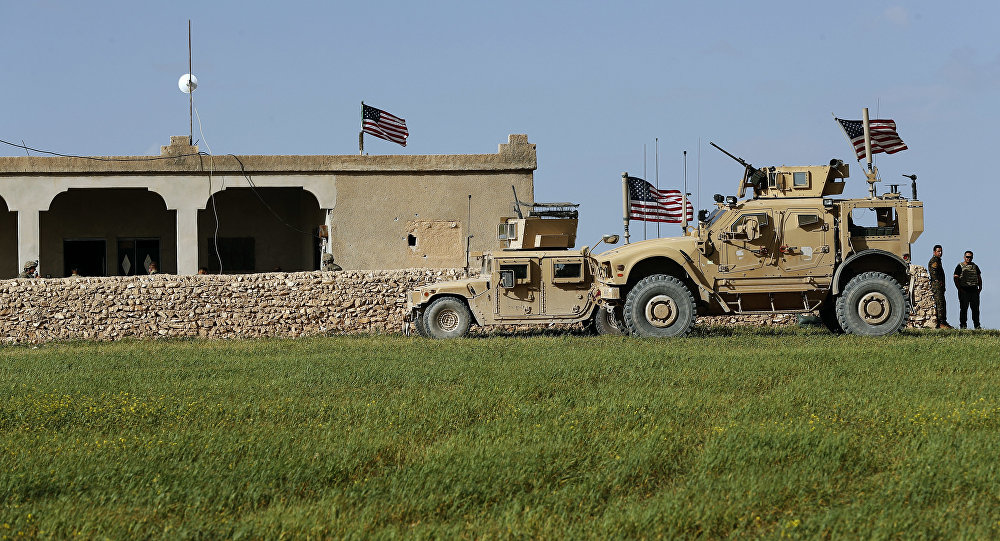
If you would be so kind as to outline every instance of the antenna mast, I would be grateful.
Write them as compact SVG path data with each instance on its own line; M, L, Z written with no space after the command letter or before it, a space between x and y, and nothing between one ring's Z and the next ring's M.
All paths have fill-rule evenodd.
M193 77L192 64L191 26L191 21L189 18L188 23L188 35L189 57L189 80L188 84L189 88L189 126L190 130L189 135L189 145L193 145L193 90L190 77Z

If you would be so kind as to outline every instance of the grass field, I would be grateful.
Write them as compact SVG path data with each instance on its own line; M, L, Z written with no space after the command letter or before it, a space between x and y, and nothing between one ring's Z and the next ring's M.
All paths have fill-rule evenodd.
M500 337L439 342L386 336L224 342L157 341L0 348L0 536L148 538L281 537L479 537L492 538L737 537L996 538L1000 531L1000 333L915 332L875 339L797 330L709 329L692 338L664 340L571 336Z

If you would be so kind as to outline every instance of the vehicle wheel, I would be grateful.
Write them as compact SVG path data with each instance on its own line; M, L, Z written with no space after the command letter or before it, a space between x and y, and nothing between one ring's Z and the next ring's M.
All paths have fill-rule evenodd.
M429 336L427 333L426 327L424 321L424 312L420 312L414 320L413 323L413 327L417 335L421 337L428 338Z
M824 301L818 311L820 319L825 327L833 334L843 334L844 330L841 326L837 318L837 299L830 295Z
M638 282L627 295L624 310L624 324L629 333L641 337L662 337L683 336L691 330L695 321L696 311L694 298L690 290L678 278L659 274L646 277Z
M593 319L593 330L599 335L619 335L624 334L619 327L614 314L615 309L610 309L605 306L600 306L595 312Z
M422 318L423 331L428 337L438 339L458 338L464 336L469 330L471 323L471 314L463 301L453 297L442 297L432 302L423 313ZM422 325L418 324L418 333Z
M837 321L846 333L869 336L882 336L898 332L905 324L910 314L910 305L906 293L897 281L885 273L877 272L865 272L851 279L836 302Z

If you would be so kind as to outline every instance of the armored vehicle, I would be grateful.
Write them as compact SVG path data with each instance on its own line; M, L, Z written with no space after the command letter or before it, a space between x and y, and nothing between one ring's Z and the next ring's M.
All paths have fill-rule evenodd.
M481 253L482 265L478 274L467 279L442 282L416 288L409 293L404 328L408 335L411 328L422 336L436 338L453 338L465 335L472 324L484 326L490 325L572 323L584 322L600 333L619 333L607 313L598 306L593 260L587 247L580 250L570 250L575 244L578 215L577 205L568 203L535 203L525 217L516 203L517 217L504 218L498 229L498 238L505 247L500 251ZM618 241L618 235L605 235L601 242L613 244Z
M866 173L870 185L868 198L841 198L850 167L837 159L824 166L778 167L756 168L726 152L746 168L736 196L715 195L715 210L699 212L697 227L685 227L683 236L628 243L596 256L599 299L622 328L637 336L677 336L689 333L697 315L800 313L818 311L823 322L831 331L867 335L884 335L897 332L908 320L913 289L910 271L910 246L923 231L923 205L916 197L915 175L910 200L900 195L897 184L883 195L876 195L877 168Z

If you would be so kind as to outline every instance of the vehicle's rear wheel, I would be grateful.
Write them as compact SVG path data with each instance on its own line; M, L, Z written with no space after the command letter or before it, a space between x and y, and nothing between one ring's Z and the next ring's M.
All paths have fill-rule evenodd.
M610 308L606 306L601 306L595 312L593 319L593 329L599 335L620 335L624 333L619 327L615 317L615 310L620 312L620 308Z
M463 301L453 297L442 297L432 302L423 313L422 318L423 331L429 338L444 339L463 337L468 331L471 324L471 313ZM420 323L417 328L420 333Z
M897 281L887 274L879 272L865 272L851 279L838 299L836 304L837 320L844 331L853 334L871 336L881 336L898 332L905 324L910 314L910 305L906 293Z
M818 311L820 319L825 327L833 334L843 334L844 330L841 326L837 318L837 309L836 311L837 299L830 295L824 301Z
M694 297L688 287L676 277L659 274L649 276L639 281L627 295L624 310L624 322L627 330L634 335L644 337L664 337L681 336L690 332L696 318L696 309Z

